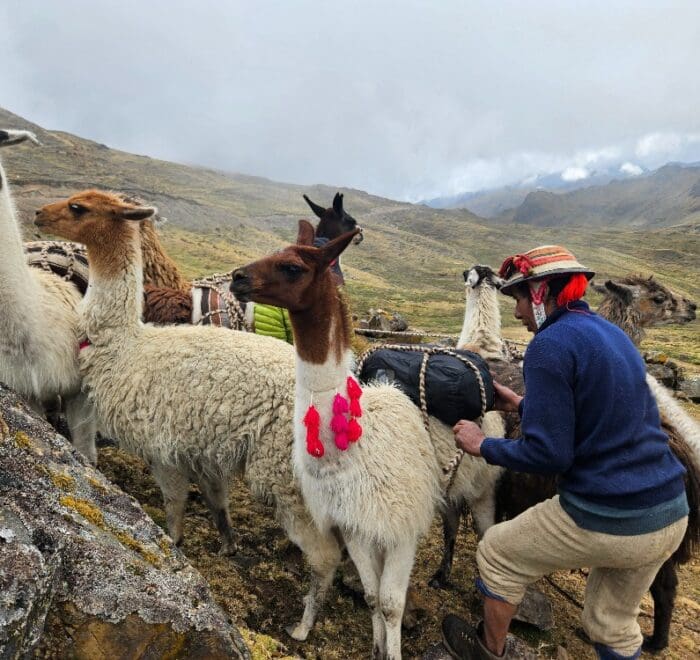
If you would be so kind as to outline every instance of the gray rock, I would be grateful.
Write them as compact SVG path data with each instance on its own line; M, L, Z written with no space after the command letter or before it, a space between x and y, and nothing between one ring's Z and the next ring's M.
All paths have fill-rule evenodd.
M28 656L119 659L145 657L250 659L249 653L239 633L215 603L206 582L132 497L125 494L85 462L49 425L36 417L15 394L0 384L0 658L19 658Z
M519 621L533 625L539 629L545 631L551 630L554 626L553 612L551 603L546 595L531 587L526 592L525 596L519 607L517 612L514 618Z
M680 384L680 390L695 403L700 403L700 376L696 375L685 378Z

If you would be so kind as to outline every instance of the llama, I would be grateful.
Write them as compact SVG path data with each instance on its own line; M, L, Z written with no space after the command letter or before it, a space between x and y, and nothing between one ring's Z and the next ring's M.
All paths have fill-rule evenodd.
M313 571L301 621L287 629L296 640L306 639L330 586L342 554L339 542L332 530L319 531L307 510L292 469L294 359L292 346L270 338L213 327L183 326L156 327L140 322L141 276L138 222L151 216L156 210L126 202L116 195L95 191L86 191L38 210L35 221L38 227L86 245L90 262L90 288L81 305L82 327L89 341L80 352L81 371L107 434L119 439L121 447L147 460L163 494L169 533L176 543L182 543L184 514L190 480L198 483L222 538L222 553L236 551L228 510L227 483L233 473L241 470L254 496L275 508L275 517L293 543L299 546Z
M76 310L79 296L74 287L50 273L30 268L25 261L18 222L10 193L7 177L0 164L0 232L3 242L3 253L0 265L0 305L3 311L0 317L0 378L27 399L31 406L41 414L60 397L64 400L67 420L74 446L94 465L96 460L94 415L82 390L77 358L78 344L78 318ZM19 143L28 140L38 143L33 133L21 130L0 130L0 147Z
M672 324L683 324L693 321L696 317L697 304L675 294L651 276L629 275L617 280L607 280L604 286L595 285L594 289L605 296L598 309L598 314L617 325L626 332L635 345L639 346L645 335L645 327Z
M644 642L644 650L660 650L668 646L668 636L677 585L676 566L688 562L700 544L700 427L686 414L667 390L651 376L647 374L647 382L657 401L662 418L662 425L669 435L671 449L687 469L686 490L691 510L687 532L679 549L660 569L651 586L651 591L654 602L654 631ZM675 318L680 322L687 322L696 305L683 298L681 302L662 285L650 278L640 278L636 295L626 295L628 306L637 307L641 304L646 310L624 309L616 302L614 318L607 317L611 308L602 304L599 313L612 322L627 320L619 326L632 338L641 336L642 328L636 324L650 325L667 316L669 307L679 311ZM515 517L532 506L556 494L556 480L552 477L504 471L499 483L496 498L496 522ZM471 278L479 292L479 304L498 311L497 291L493 284L498 279L489 267L475 267L465 272L465 280ZM522 394L524 390L520 369L505 365L499 360L489 360L489 365L495 372L496 379ZM445 533L446 540L442 563L431 584L443 587L451 567L451 550L448 544L454 545L454 538L448 537L447 527ZM493 343L491 335L500 331L500 313L496 324L481 329L479 336L488 337L485 347L488 351ZM519 424L514 415L508 415L506 437L519 437ZM651 304L642 302L649 296L640 292L657 291L657 312L650 312ZM605 285L610 295L615 295L616 285L610 281ZM472 349L480 353L478 342Z
M497 296L492 294L498 291L503 282L488 266L476 265L470 269L463 272L466 294L466 305L463 326L457 344L457 348L473 350L485 358L507 359L508 353L501 335L501 319Z
M436 508L441 504L441 465L446 465L455 451L452 430L433 418L429 433L424 427L419 409L401 391L387 384L366 385L361 399L362 411L358 407L359 388L351 376L350 324L343 293L338 290L329 268L357 234L357 229L319 247L313 247L315 237L313 225L301 220L297 244L233 272L232 290L240 299L287 307L295 333L296 363L296 386L293 460L307 507L320 530L338 527L359 574L372 615L373 657L397 659L401 657L401 620L417 542L428 529ZM483 460L465 458L457 471L467 475L468 486L487 496L500 470L491 470ZM475 511L493 513L492 503L483 503L473 491L470 498ZM347 410L346 391L350 399L351 421L342 413ZM361 430L353 417L361 415Z

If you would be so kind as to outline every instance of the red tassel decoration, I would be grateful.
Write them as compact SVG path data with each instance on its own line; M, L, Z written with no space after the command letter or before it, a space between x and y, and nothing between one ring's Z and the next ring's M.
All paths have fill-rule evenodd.
M359 400L362 395L362 390L360 386L354 378L348 376L347 381L347 390L350 401L349 412L352 417L362 417L362 408Z
M350 401L350 412L351 416L356 417L362 417L362 409L359 400L354 399Z
M352 400L359 399L362 395L362 390L360 386L357 382L353 377L349 376L347 379L347 389L348 397Z
M335 415L344 414L348 412L348 403L347 399L340 394L336 394L333 401L333 412Z
M588 279L583 273L577 273L572 275L567 283L558 295L557 299L557 303L559 306L563 306L569 303L580 299L584 295L588 285Z
M337 448L342 451L346 451L349 446L349 438L347 432L343 432L335 434L335 443Z
M361 436L363 431L361 426L353 417L348 423L347 435L350 442L356 442Z
M348 426L348 422L344 415L340 414L335 414L332 419L330 426L332 431L337 434L340 433L346 433Z
M316 408L312 405L310 405L303 419L303 422L307 429L306 439L307 451L310 455L320 458L324 455L324 448L319 436L320 426L320 416Z

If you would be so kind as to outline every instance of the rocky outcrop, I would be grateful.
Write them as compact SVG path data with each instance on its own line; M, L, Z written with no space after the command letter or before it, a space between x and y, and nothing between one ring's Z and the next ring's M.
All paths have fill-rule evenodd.
M237 629L214 602L206 582L156 524L143 511L138 503L91 468L51 426L36 418L15 394L0 384L0 658L44 657L53 658L227 658L250 659L250 655Z

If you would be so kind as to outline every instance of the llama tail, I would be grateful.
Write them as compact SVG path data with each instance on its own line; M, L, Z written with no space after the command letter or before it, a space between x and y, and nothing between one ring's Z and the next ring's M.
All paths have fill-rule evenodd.
M685 483L686 487L686 493L690 510L687 529L681 544L672 557L674 564L686 564L700 548L700 465L696 460L689 445L671 429L664 427L669 432L670 446L673 452L686 469Z

